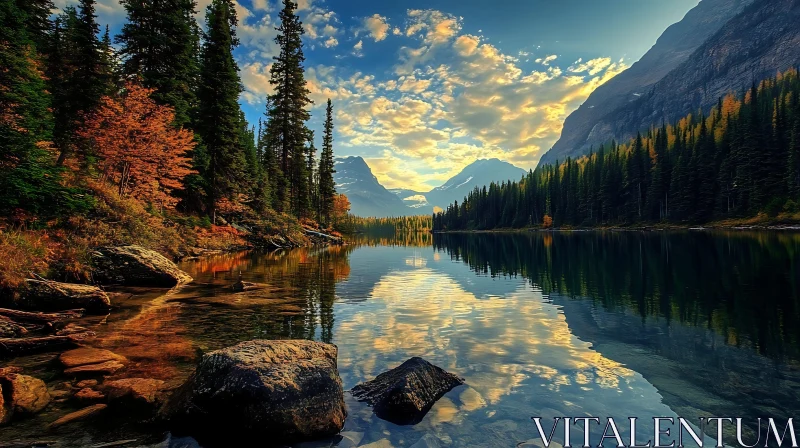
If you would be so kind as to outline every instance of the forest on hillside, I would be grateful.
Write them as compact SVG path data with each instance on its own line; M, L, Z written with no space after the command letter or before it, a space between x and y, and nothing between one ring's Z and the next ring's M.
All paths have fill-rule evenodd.
M700 224L729 219L776 219L797 222L800 199L800 81L796 68L756 84L741 94L729 93L708 113L693 113L672 124L660 123L626 143L610 142L585 156L538 167L518 181L504 182L473 190L461 203L455 202L442 212L433 215L433 230L454 230L503 228L624 225L655 223Z
M275 93L268 96L264 120L256 128L247 122L238 102L242 86L233 51L238 45L235 3L230 0L213 0L206 11L203 31L195 20L197 4L194 0L167 0L159 2L122 1L128 17L119 35L111 37L107 25L102 36L96 18L96 0L83 0L51 17L54 6L50 0L8 1L0 6L0 60L4 68L0 73L0 132L3 156L0 165L0 213L10 215L49 218L87 212L95 205L93 190L111 184L121 197L132 197L157 210L172 209L208 218L214 224L218 214L259 216L272 211L328 223L331 216L335 192L333 178L333 106L328 100L321 155L317 161L313 134L307 126L310 101L304 76L303 29L292 0L284 0L276 40L280 48L269 75Z
M243 87L233 53L238 44L235 1L212 0L205 11L205 27L196 23L197 3L193 0L136 1L121 0L128 18L115 37L97 23L96 0L82 0L55 13L51 0L5 0L0 3L0 157L0 254L7 262L0 266L0 290L20 284L31 272L71 281L91 281L91 250L99 246L137 244L176 259L201 250L229 249L254 244L293 246L309 243L307 228L329 231L347 214L348 200L334 191L333 104L327 100L321 151L315 149L313 132L307 127L311 103L304 74L303 29L294 0L283 0L275 40L279 52L271 65L270 82L275 92L267 96L264 116L256 126L247 122L238 101Z

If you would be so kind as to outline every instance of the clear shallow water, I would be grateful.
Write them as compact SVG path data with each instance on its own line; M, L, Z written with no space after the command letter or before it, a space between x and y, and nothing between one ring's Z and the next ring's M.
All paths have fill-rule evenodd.
M105 320L90 317L85 323L100 333L96 344L129 357L134 362L122 376L156 377L177 385L188 375L201 353L253 338L305 338L334 343L339 347L339 369L346 390L417 355L465 378L466 384L445 395L418 426L397 426L374 417L370 408L347 398L349 414L344 433L370 447L409 446L429 432L449 446L532 446L538 434L529 417L582 416L614 417L620 422L637 415L643 442L652 437L651 417L733 416L752 420L746 432L754 437L755 417L789 418L800 411L800 284L800 234L588 233L503 235L443 235L406 238L397 246L389 240L365 240L347 247L296 250L283 253L245 253L222 255L181 265L196 281L174 292L129 290L117 302L121 307ZM122 438L160 438L121 418L117 423L99 422L70 428L48 438L78 445ZM33 419L0 429L0 440L35 437L44 424L71 409L66 402ZM23 365L53 385L64 381L47 354L0 364ZM271 285L265 290L232 295L228 287L239 278ZM573 442L582 440L582 430L575 426ZM593 430L595 445L602 430Z

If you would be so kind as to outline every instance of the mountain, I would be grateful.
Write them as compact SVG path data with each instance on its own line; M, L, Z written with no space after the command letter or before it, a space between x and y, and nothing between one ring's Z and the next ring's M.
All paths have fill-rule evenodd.
M566 118L560 138L549 151L542 156L540 163L550 163L570 157L574 157L587 153L592 145L596 147L610 140L612 136L605 127L616 119L615 112L629 104L635 103L654 89L655 85L682 64L690 60L700 46L717 33L728 22L742 12L754 0L702 0L696 7L689 11L681 21L669 27L659 38L654 46L638 61L625 71L596 89L579 108ZM691 110L679 110L669 116L683 115ZM759 3L768 3L772 0L759 0ZM652 123L645 123L645 127Z
M458 174L450 179L444 184L424 194L431 211L434 206L445 208L455 201L462 202L465 196L476 187L482 188L493 182L499 182L511 180L518 181L527 172L507 162L494 158L492 159L480 159L467 166Z
M684 62L659 81L637 101L629 103L609 114L596 124L589 137L589 141L597 143L611 139L626 140L634 136L639 131L655 124L673 121L686 114L700 110L705 113L729 92L741 93L757 82L800 64L800 0L759 0L727 23L713 36L704 43Z
M345 157L335 159L335 171L334 178L337 192L345 194L351 203L351 213L357 216L375 216L379 217L413 215L419 213L414 209L406 206L403 200L395 194L389 191L380 184L362 157Z
M457 175L449 179L446 183L427 192L421 192L404 188L386 189L373 174L363 158L355 156L335 159L335 170L334 178L337 192L347 195L351 203L351 213L358 216L374 216L378 217L415 215L432 213L435 205L444 208L455 201L461 202L470 190L476 187L488 186L492 182L498 182L510 180L519 180L526 171L511 164L497 159L482 159L474 162L466 167Z

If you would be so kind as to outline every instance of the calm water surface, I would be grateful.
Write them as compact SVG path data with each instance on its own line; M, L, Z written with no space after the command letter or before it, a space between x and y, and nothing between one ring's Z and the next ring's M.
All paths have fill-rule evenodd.
M498 235L422 235L395 240L363 239L349 246L270 253L250 252L218 256L182 264L196 282L175 291L126 290L118 301L120 308L107 318L87 318L84 323L100 333L95 344L128 356L133 362L122 376L154 376L177 386L191 371L201 353L253 338L303 338L335 343L339 348L339 370L346 389L418 355L466 379L466 384L442 397L418 426L397 426L374 417L370 408L347 397L349 413L344 432L349 438L369 447L407 447L429 432L447 446L533 446L538 433L529 417L588 416L627 418L724 416L745 417L748 436L755 437L755 417L787 418L800 415L800 235L775 233L582 233ZM45 437L76 445L133 437L144 441L161 437L121 419L77 425ZM74 408L67 402L54 405L41 416L0 429L0 440L40 438L45 424ZM22 365L54 387L66 380L52 364L52 353L0 363ZM229 286L239 278L270 285L264 290L232 295ZM653 436L651 424L641 421L642 442ZM582 430L576 426L573 442L582 440Z

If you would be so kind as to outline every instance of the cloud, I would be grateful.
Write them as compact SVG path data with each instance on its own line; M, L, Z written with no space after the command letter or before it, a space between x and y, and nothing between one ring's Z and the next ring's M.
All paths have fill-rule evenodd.
M363 22L364 29L366 29L376 42L384 40L387 36L390 28L387 18L376 13L373 15L364 19Z
M544 58L539 58L535 59L535 62L546 66L551 65L549 64L557 59L557 55L549 55Z
M323 44L326 48L329 48L334 47L338 45L338 40L334 37L332 36L328 38Z
M240 65L240 75L244 89L241 96L248 104L263 104L266 96L272 94L274 91L269 81L270 77L270 70L272 63L251 62Z
M252 1L253 9L256 10L267 11L271 11L271 8L268 2L268 0L254 0Z
M353 54L358 57L364 56L363 55L362 51L363 47L363 42L364 41L360 40L353 46Z
M407 10L408 24L405 32L406 36L413 36L419 34L423 36L423 41L428 44L440 44L445 43L457 35L462 26L461 19L453 15L434 10Z
M580 73L587 72L588 74L593 76L601 72L612 64L611 58L605 57L593 59L583 63L582 59L578 59L573 65L568 68L568 71L575 73Z

